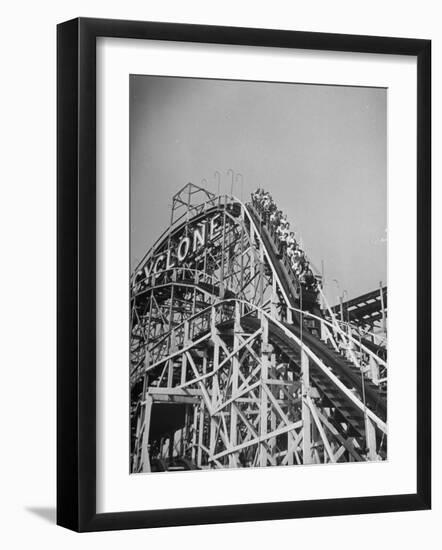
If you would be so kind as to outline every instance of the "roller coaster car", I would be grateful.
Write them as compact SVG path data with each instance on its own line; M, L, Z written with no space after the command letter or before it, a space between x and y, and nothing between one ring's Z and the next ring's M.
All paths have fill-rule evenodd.
M239 203L235 202L233 203L231 203L227 204L226 208L233 216L237 217L240 215L241 211L241 206Z
M156 458L151 460L151 472L176 471L197 470L201 469L189 460L183 457L174 457L170 459L164 459Z

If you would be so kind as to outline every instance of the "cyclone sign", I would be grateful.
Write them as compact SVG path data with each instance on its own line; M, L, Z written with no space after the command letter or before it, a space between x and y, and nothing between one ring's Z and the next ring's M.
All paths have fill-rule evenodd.
M171 269L182 264L188 256L204 248L207 244L215 239L220 235L221 231L220 219L221 215L217 214L207 221L200 223L190 230L190 235L184 235L176 242L172 241L167 251L161 253L146 264L139 274L143 273L147 280L152 275L156 276L160 272Z

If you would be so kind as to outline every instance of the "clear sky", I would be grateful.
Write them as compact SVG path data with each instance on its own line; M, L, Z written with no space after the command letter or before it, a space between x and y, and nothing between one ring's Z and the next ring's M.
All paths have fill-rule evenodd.
M215 192L218 188L214 174L217 169L222 175L221 191L230 192L229 168L243 175L243 191L238 183L234 188L234 195L248 200L251 192L260 186L271 192L276 203L287 215L292 227L302 236L305 253L319 269L324 261L327 294L331 302L336 303L338 294L347 291L346 299L375 289L381 280L386 285L387 171L386 121L387 93L386 89L159 77L139 75L130 77L131 265L133 269L168 224L172 195L189 182L200 185L205 178L204 186Z

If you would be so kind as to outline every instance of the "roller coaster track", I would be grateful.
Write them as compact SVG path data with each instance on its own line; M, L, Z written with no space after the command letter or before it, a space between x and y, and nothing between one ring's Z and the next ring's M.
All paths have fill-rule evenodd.
M317 293L303 288L290 268L286 258L279 253L272 231L260 218L259 212L233 197L215 197L207 194L204 201L186 211L157 241L134 272L131 293L131 369L132 421L131 472L151 471L163 458L184 457L198 468L215 468L377 460L385 459L387 450L387 422L386 383L386 355L379 353L379 348L353 331L350 324L340 323L330 307L328 316L323 314Z

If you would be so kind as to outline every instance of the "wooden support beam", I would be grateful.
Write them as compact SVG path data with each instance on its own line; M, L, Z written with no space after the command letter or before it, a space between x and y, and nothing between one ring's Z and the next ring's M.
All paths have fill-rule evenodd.
M150 461L148 444L149 442L149 436L151 416L152 403L153 401L151 396L148 393L145 397L144 412L144 426L142 439L141 460L141 472L151 472Z
M349 440L344 438L338 431L328 420L322 412L317 408L317 414L321 421L334 436L339 442L349 453L352 458L356 461L362 461L361 456L354 450L354 445L349 442Z
M175 387L170 388L166 387L149 386L149 395L153 397L155 401L158 396L170 395L171 396L194 396L201 397L202 393L200 389L195 389Z
M366 415L365 419L366 439L366 444L368 451L367 457L369 461L373 461L378 460L376 441L376 435L375 426L371 419Z
M182 356L181 374L180 381L181 385L184 385L186 381L187 363L187 355L184 353ZM184 324L184 346L185 346L189 345L190 341L189 340L189 323L186 321Z
M238 301L235 305L234 334L233 341L233 352L231 366L231 387L232 395L236 394L238 388L239 370L239 351L241 347L239 338L239 334L241 330L240 319L241 318L240 305ZM237 444L237 410L232 401L230 409L230 443L234 448ZM231 456L229 460L234 461L236 466L236 456Z
M263 315L261 319L262 335L261 360L261 381L266 379L268 378L269 362L268 356L269 350L269 342L268 338L269 334L268 321ZM267 436L268 426L267 427L268 417L268 397L265 389L265 385L261 382L260 391L260 428L259 432L261 441L265 440ZM261 444L259 452L259 466L267 466L267 450L266 446Z
M301 369L302 391L302 416L303 430L302 428L303 438L302 448L303 456L303 464L309 464L313 463L312 448L311 419L310 410L305 399L308 395L310 387L309 366L309 359L303 347L302 346L301 355Z
M315 423L319 432L325 448L331 462L336 462L334 454L324 429L318 417L317 413L316 408L309 395L307 395L305 399L309 408L311 412Z
M277 429L273 432L269 432L264 436L260 436L243 443L234 448L227 450L218 453L212 457L215 460L227 455L233 452L237 452L245 448L255 445L259 445L269 439L288 432L292 430L297 431L302 425L302 420L294 423L289 426L285 426Z

